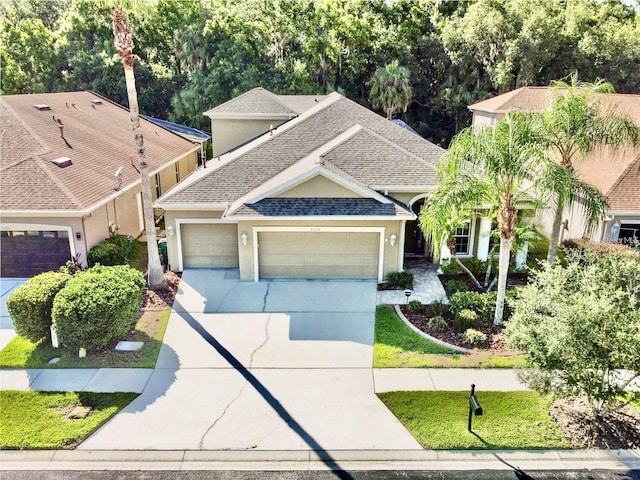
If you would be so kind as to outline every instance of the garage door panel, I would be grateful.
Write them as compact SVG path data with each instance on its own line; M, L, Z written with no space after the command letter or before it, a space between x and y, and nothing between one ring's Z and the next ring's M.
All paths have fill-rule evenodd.
M261 278L325 278L348 279L377 279L378 273L380 234L376 232L259 232L259 272Z
M184 268L238 268L238 243L237 226L233 224L182 224L181 229L183 264Z
M54 230L48 231L2 231L0 247L1 257L1 276L6 277L30 277L43 272L57 269L71 259L69 237L67 232Z

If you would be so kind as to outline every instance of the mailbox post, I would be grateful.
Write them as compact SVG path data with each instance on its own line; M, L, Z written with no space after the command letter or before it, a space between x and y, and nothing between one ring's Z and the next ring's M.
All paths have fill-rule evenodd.
M474 415L479 416L483 416L483 411L481 406L479 402L475 396L475 384L471 384L471 392L469 400L468 428L468 431L471 432L472 430L472 416Z

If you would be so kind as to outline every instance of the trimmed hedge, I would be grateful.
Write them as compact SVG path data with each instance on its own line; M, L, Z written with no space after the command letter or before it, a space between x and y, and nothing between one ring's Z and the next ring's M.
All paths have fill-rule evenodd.
M142 300L142 295L145 283L142 273L127 266L97 266L79 273L68 282L64 289L60 291L55 300L53 308L53 322L62 344L66 346L78 348L82 347L91 350L99 349L125 335L134 326Z
M51 271L43 273L33 277L16 289L7 299L7 309L18 335L26 338L35 343L44 338L50 339L50 327L52 323L52 309L56 295L60 292L71 277L68 273Z
M114 235L100 242L92 247L87 254L87 260L90 267L98 264L106 266L112 266L126 264L126 248L128 237L121 235Z
M385 280L391 285L397 287L407 289L413 288L414 276L412 272L408 271L404 271L402 272L389 272L386 276Z
M463 281L455 279L451 279L446 283L445 291L448 297L458 292L464 292L468 291L468 285Z

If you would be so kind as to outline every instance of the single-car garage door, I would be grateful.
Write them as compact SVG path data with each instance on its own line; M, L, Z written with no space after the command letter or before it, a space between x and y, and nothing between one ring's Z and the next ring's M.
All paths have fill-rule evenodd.
M71 259L69 236L68 231L42 231L38 230L28 231L15 231L0 231L1 273L1 277L30 277L43 272L57 269Z
M258 232L259 277L264 278L323 278L346 279L377 279L380 242L380 234L376 232Z
M184 268L238 268L238 248L237 225L233 224L181 224L181 231L182 255Z

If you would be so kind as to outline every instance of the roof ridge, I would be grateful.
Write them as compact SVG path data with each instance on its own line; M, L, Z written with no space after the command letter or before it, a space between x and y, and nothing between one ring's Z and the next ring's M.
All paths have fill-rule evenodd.
M607 197L612 194L615 189L627 176L631 169L640 166L640 153L638 155L628 166L620 175L611 187L605 194Z
M15 162L4 167L0 167L0 171L12 167L21 163L36 155L39 156L51 152L51 149L47 148L46 144L43 141L33 130L26 122L24 122L20 116L16 114L15 110L5 101L2 100L2 96L0 96L0 102L2 102L3 107L7 109L11 114L14 120L22 126L36 141L40 147L40 151L36 152L33 152L29 155Z

